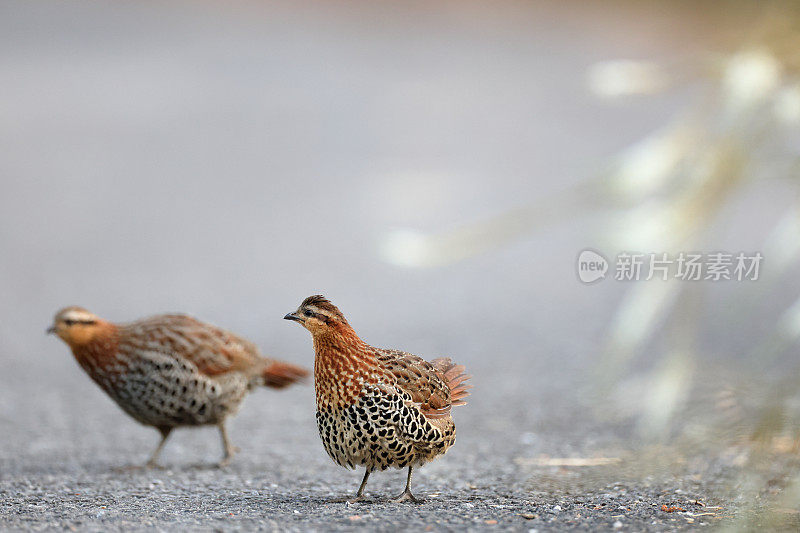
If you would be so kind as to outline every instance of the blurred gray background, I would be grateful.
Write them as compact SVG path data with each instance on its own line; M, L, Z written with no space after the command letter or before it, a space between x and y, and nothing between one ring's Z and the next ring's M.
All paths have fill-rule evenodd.
M330 464L316 436L312 387L254 393L230 429L242 452L227 473L188 468L217 458L218 444L212 430L178 432L162 460L175 469L154 485L149 473L113 475L112 468L143 462L157 436L129 419L84 375L60 340L43 335L57 309L77 304L118 323L161 312L184 311L253 339L265 353L311 367L314 356L307 333L279 319L310 294L323 293L340 307L366 342L431 357L448 355L468 366L476 383L470 405L456 412L460 441L449 454L419 473L420 490L463 505L448 526L527 528L571 510L564 528L583 524L595 502L580 482L593 476L546 459L607 457L632 463L627 475L622 505L635 511L598 510L601 527L662 528L662 491L686 490L684 474L653 489L651 472L634 459L655 446L702 478L691 487L694 499L716 499L735 521L765 516L761 507L740 517L728 487L745 482L767 507L792 490L797 437L795 325L797 208L798 97L795 16L791 6L742 2L702 11L689 2L333 3L4 2L0 8L0 393L0 481L6 526L224 527L228 508L250 515L239 527L254 527L265 513L278 521L266 527L325 528L324 518L298 518L290 506L309 499L350 528L352 512L319 501L355 489L359 478ZM588 246L613 258L618 252L761 251L766 256L759 282L623 283L610 278L589 287L577 281L575 259ZM151 487L143 505L117 513L98 509L99 501L126 500L136 484ZM208 493L236 495L244 484L253 491L253 502L223 501L210 511L196 508ZM396 493L401 477L383 474L375 479L375 492ZM749 466L754 438L767 472ZM397 528L410 519L403 510L386 509ZM788 474L770 488L775 467ZM668 527L691 524L686 514ZM445 500L436 517L453 511ZM148 508L175 509L165 517Z

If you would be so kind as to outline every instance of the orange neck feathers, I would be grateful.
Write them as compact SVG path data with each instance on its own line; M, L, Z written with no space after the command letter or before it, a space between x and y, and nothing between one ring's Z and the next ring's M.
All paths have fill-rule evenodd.
M104 321L100 321L84 332L77 332L63 339L71 348L74 357L83 368L93 367L105 367L113 363L117 356L120 339L119 329L115 324Z
M314 375L318 409L345 408L357 402L364 384L376 384L381 374L381 369L372 347L363 341L348 324L337 324L336 328L324 333L313 336L315 355Z

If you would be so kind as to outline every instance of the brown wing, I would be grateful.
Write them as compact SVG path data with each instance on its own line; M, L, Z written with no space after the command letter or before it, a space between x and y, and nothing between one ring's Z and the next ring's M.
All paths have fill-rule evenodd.
M442 358L429 362L415 355L397 350L378 350L378 358L384 367L396 380L396 385L411 395L413 401L419 405L425 415L434 418L443 418L449 414L451 406L464 404L463 398L467 395L466 391L470 386L462 383L470 377L463 375L464 367L459 365L454 365L449 358Z
M139 344L141 348L171 354L188 360L195 364L202 374L213 376L232 371L239 371L251 375L263 369L268 361L261 356L256 346L250 342L229 332L186 315L160 315L132 323L122 327L125 341L134 344Z

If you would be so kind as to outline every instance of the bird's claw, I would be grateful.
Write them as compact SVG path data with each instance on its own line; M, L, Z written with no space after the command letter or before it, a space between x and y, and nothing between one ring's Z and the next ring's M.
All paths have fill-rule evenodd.
M217 464L217 468L223 468L229 466L233 458L241 449L236 446L231 446L226 452L225 456Z
M417 498L412 494L410 490L406 490L395 498L392 498L392 501L397 502L403 502L407 501L412 503L416 503L418 504L423 502L423 500Z

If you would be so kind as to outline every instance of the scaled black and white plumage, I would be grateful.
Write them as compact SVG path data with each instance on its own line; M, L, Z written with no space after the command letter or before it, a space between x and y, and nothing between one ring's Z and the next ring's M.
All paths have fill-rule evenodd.
M140 423L154 427L160 431L162 440L148 463L153 466L172 429L183 426L217 425L221 433L225 454L222 464L229 462L234 452L225 427L226 418L236 413L248 391L259 385L281 388L307 376L308 372L300 367L263 357L254 344L229 332L185 315L161 315L122 325L110 323L79 307L70 307L58 312L51 330L69 345L80 366L123 410Z
M409 469L406 488L399 498L416 501L409 488L413 467L422 465L447 451L455 441L455 426L450 411L452 406L463 405L469 387L463 366L453 364L449 358L441 358L428 362L417 356L400 351L375 348L361 340L338 309L321 295L306 298L296 312L288 314L285 318L300 322L312 333L315 350L315 381L318 429L326 451L337 464L350 468L365 466L365 476L355 498L361 499L370 472L392 467Z

